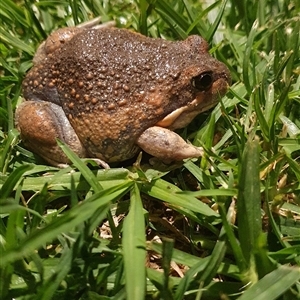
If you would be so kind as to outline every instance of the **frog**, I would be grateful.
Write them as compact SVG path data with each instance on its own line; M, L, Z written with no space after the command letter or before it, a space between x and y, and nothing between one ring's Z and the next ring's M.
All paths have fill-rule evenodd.
M26 75L22 83L23 101L17 108L15 116L16 124L25 147L42 157L45 161L54 166L71 163L56 141L60 140L81 158L94 158L109 163L121 162L133 158L142 150L160 160L170 162L199 157L203 155L203 149L185 141L176 131L187 126L197 115L214 107L227 92L231 79L228 67L210 54L208 44L200 35L190 35L184 40L177 41L148 37L129 29L106 26L82 26L61 28L55 31L40 45L33 59L33 66Z

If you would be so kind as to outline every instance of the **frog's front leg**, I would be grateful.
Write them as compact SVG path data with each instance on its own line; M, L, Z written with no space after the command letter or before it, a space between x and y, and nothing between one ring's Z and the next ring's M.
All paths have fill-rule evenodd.
M137 145L143 149L146 152L154 156L155 157L167 162L172 161L179 161L188 158L195 158L199 157L203 155L203 149L200 147L196 147L190 144L188 144L177 134L169 129L157 126L153 126L144 131L137 141Z
M86 157L86 152L65 114L62 108L54 103L42 101L25 101L16 109L16 125L21 135L23 141L27 148L38 154L46 160L49 164L56 166L69 163L68 159L62 150L57 144L57 139L59 139L65 143L80 157Z

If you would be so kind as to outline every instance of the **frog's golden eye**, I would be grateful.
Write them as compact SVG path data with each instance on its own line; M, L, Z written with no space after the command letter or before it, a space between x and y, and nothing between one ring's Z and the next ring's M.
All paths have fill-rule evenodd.
M212 85L213 81L212 73L210 72L206 72L199 74L199 75L192 78L192 85L200 91L204 91L209 89Z

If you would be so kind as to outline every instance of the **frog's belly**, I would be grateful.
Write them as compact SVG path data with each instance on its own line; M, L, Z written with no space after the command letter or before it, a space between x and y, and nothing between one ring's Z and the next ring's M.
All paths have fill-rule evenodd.
M86 114L83 114L79 117L75 117L69 116L69 119L76 133L87 152L89 157L95 157L103 160L107 162L112 162L123 161L131 158L139 152L139 147L134 144L142 129L138 130L135 129L134 124L130 123L125 126L122 125L121 119L114 122L112 118L108 118L104 113L100 118L95 119L95 118Z

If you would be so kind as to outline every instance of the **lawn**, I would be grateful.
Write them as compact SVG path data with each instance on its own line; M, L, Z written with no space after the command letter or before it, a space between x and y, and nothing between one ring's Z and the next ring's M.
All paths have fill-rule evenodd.
M0 247L0 299L89 299L93 300L192 299L287 300L300 299L300 28L300 2L296 0L248 0L198 1L193 0L103 1L84 0L78 1L21 1L1 0L0 7L0 233L1 240ZM58 28L77 25L99 16L105 22L114 20L117 27L127 28L151 37L169 40L184 40L190 35L200 35L209 42L211 55L224 63L230 69L232 84L228 92L215 107L196 117L186 128L176 131L185 139L205 150L202 158L167 164L153 159L143 152L129 161L111 164L110 169L102 169L92 160L79 158L65 145L57 141L72 163L64 168L49 166L42 158L25 148L15 127L14 112L22 100L21 83L32 65L32 59L39 44Z

